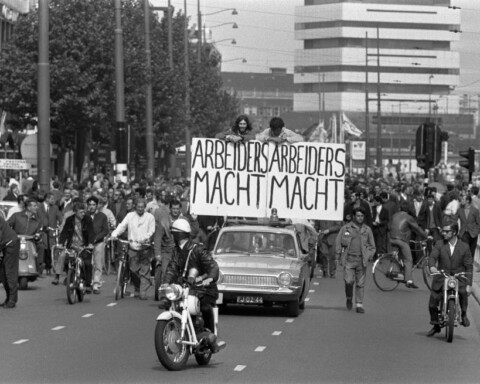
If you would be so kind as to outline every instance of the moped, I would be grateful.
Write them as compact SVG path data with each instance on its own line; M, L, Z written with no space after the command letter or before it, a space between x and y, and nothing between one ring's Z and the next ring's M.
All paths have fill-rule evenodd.
M445 327L445 336L448 342L453 342L454 328L458 326L461 322L461 309L459 301L459 282L467 280L467 272L462 272L454 274L447 274L443 270L431 275L441 275L444 277L443 290L443 297L440 303L439 316L440 327Z
M24 290L28 289L28 282L32 282L36 280L39 275L37 270L36 259L38 254L35 242L40 238L38 233L34 235L17 235L20 241L19 262L18 277L19 289Z
M157 323L155 331L155 346L157 355L162 365L168 370L175 371L184 369L191 353L195 355L196 362L200 365L208 365L214 350L213 345L217 344L215 352L225 347L224 342L216 344L218 320L218 309L215 305L213 309L214 317L214 330L205 329L200 307L200 300L197 294L201 293L201 288L195 285L199 282L197 270L191 268L188 279L184 277L181 284L161 285L160 290L160 297L166 297L171 303L170 309L163 312L157 317Z

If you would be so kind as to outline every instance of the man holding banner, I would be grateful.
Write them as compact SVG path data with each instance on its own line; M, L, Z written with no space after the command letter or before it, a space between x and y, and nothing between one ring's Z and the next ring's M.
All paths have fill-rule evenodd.
M256 135L256 140L264 142L272 142L277 144L286 143L294 143L306 141L304 140L303 136L302 136L286 128L283 120L279 117L273 117L270 121L269 128Z

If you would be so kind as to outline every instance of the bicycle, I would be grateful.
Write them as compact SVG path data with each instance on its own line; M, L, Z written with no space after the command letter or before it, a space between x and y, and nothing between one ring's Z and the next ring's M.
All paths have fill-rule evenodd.
M85 248L81 248L80 250L70 249L65 249L67 264L67 269L66 288L68 303L73 304L77 301L82 303L86 290L86 282L84 278L85 273L83 260L81 256L83 252L91 253L91 249Z
M109 275L111 271L112 265L112 264L115 260L115 251L114 240L110 238L105 240L106 245L105 243L104 262L104 267L103 267L105 275Z
M119 256L117 262L117 273L116 284L114 290L115 301L121 299L119 298L124 298L126 291L128 285L130 281L130 276L129 257L128 253L129 247L129 241L120 239L115 239L120 243ZM110 239L113 244L114 239Z
M400 283L406 283L405 278L405 265L403 259L399 257L399 247L394 246L393 252L380 255L374 263L372 269L373 279L376 286L383 291L392 291L397 288ZM415 241L410 240L410 243L420 245L422 254L417 263L412 266L412 271L421 267L423 279L428 289L431 290L432 277L428 265L428 259L429 255L428 248L428 244L429 240Z

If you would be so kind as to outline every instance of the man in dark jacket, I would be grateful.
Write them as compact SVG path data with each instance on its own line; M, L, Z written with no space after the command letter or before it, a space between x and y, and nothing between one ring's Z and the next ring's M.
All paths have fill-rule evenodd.
M0 215L0 248L3 252L3 257L0 253L0 279L3 283L6 294L5 301L0 306L7 308L15 308L18 298L18 280L19 258L19 241L15 232Z
M175 242L175 247L173 255L167 267L167 271L163 277L162 284L169 284L181 282L185 277L194 286L200 283L203 288L201 293L197 293L200 299L200 307L206 328L212 332L215 330L213 307L218 297L217 281L219 276L219 269L218 265L202 244L196 244L191 241L190 236L191 229L188 221L184 218L179 218L172 223L172 232ZM212 340L212 350L214 353L219 351L223 344L215 340ZM168 299L162 298L159 307L163 309L168 308ZM185 269L187 276L183 276ZM199 273L192 273L192 269Z
M59 242L67 248L71 248L79 250L86 247L92 249L95 236L92 219L86 214L86 207L84 203L78 202L73 203L73 210L74 214L68 217L65 222L63 229L60 234ZM87 293L91 293L92 269L92 258L90 253L82 252L82 258L84 263L85 279L87 288ZM58 285L60 272L64 270L65 258L64 252L59 258L55 266L56 275L51 284Z
M459 299L461 310L462 325L468 327L470 323L467 317L468 296L471 292L473 265L473 259L468 245L458 238L458 224L454 223L451 224L447 223L442 228L441 232L444 239L436 243L429 257L429 266L432 274L436 273L441 270L448 274L455 274L461 272L466 272L467 282L459 280ZM443 295L443 288L444 278L441 274L433 277L432 288L429 303L430 323L434 326L426 335L430 337L441 331L439 320L438 306Z
M441 239L441 237L439 229L441 228L443 217L443 213L441 208L440 203L436 202L434 195L430 194L423 203L418 214L417 221L420 227L425 230L428 234L432 236L435 242Z
M109 233L109 223L106 215L98 210L99 199L92 195L87 201L88 216L92 219L93 231L94 231L93 248L93 272L94 270L92 286L94 295L100 293L99 289L101 284L105 257L105 244L104 240Z
M400 205L401 211L394 214L391 223L391 228L390 241L392 245L398 246L400 253L404 260L405 266L405 276L406 286L409 288L419 288L413 283L412 262L412 255L409 242L413 231L423 238L427 237L426 233L420 228L413 217L408 214L410 207L409 202L403 201Z

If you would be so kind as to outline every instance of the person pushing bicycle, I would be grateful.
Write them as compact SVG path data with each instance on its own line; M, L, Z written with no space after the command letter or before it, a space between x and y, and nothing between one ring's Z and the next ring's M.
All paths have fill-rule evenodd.
M400 204L400 211L394 214L392 217L390 229L390 243L399 248L401 256L403 257L405 265L405 276L406 286L409 288L419 288L413 281L412 263L413 265L412 255L409 243L413 231L426 240L427 235L423 229L418 225L413 217L408 213L410 209L410 204L403 200Z

